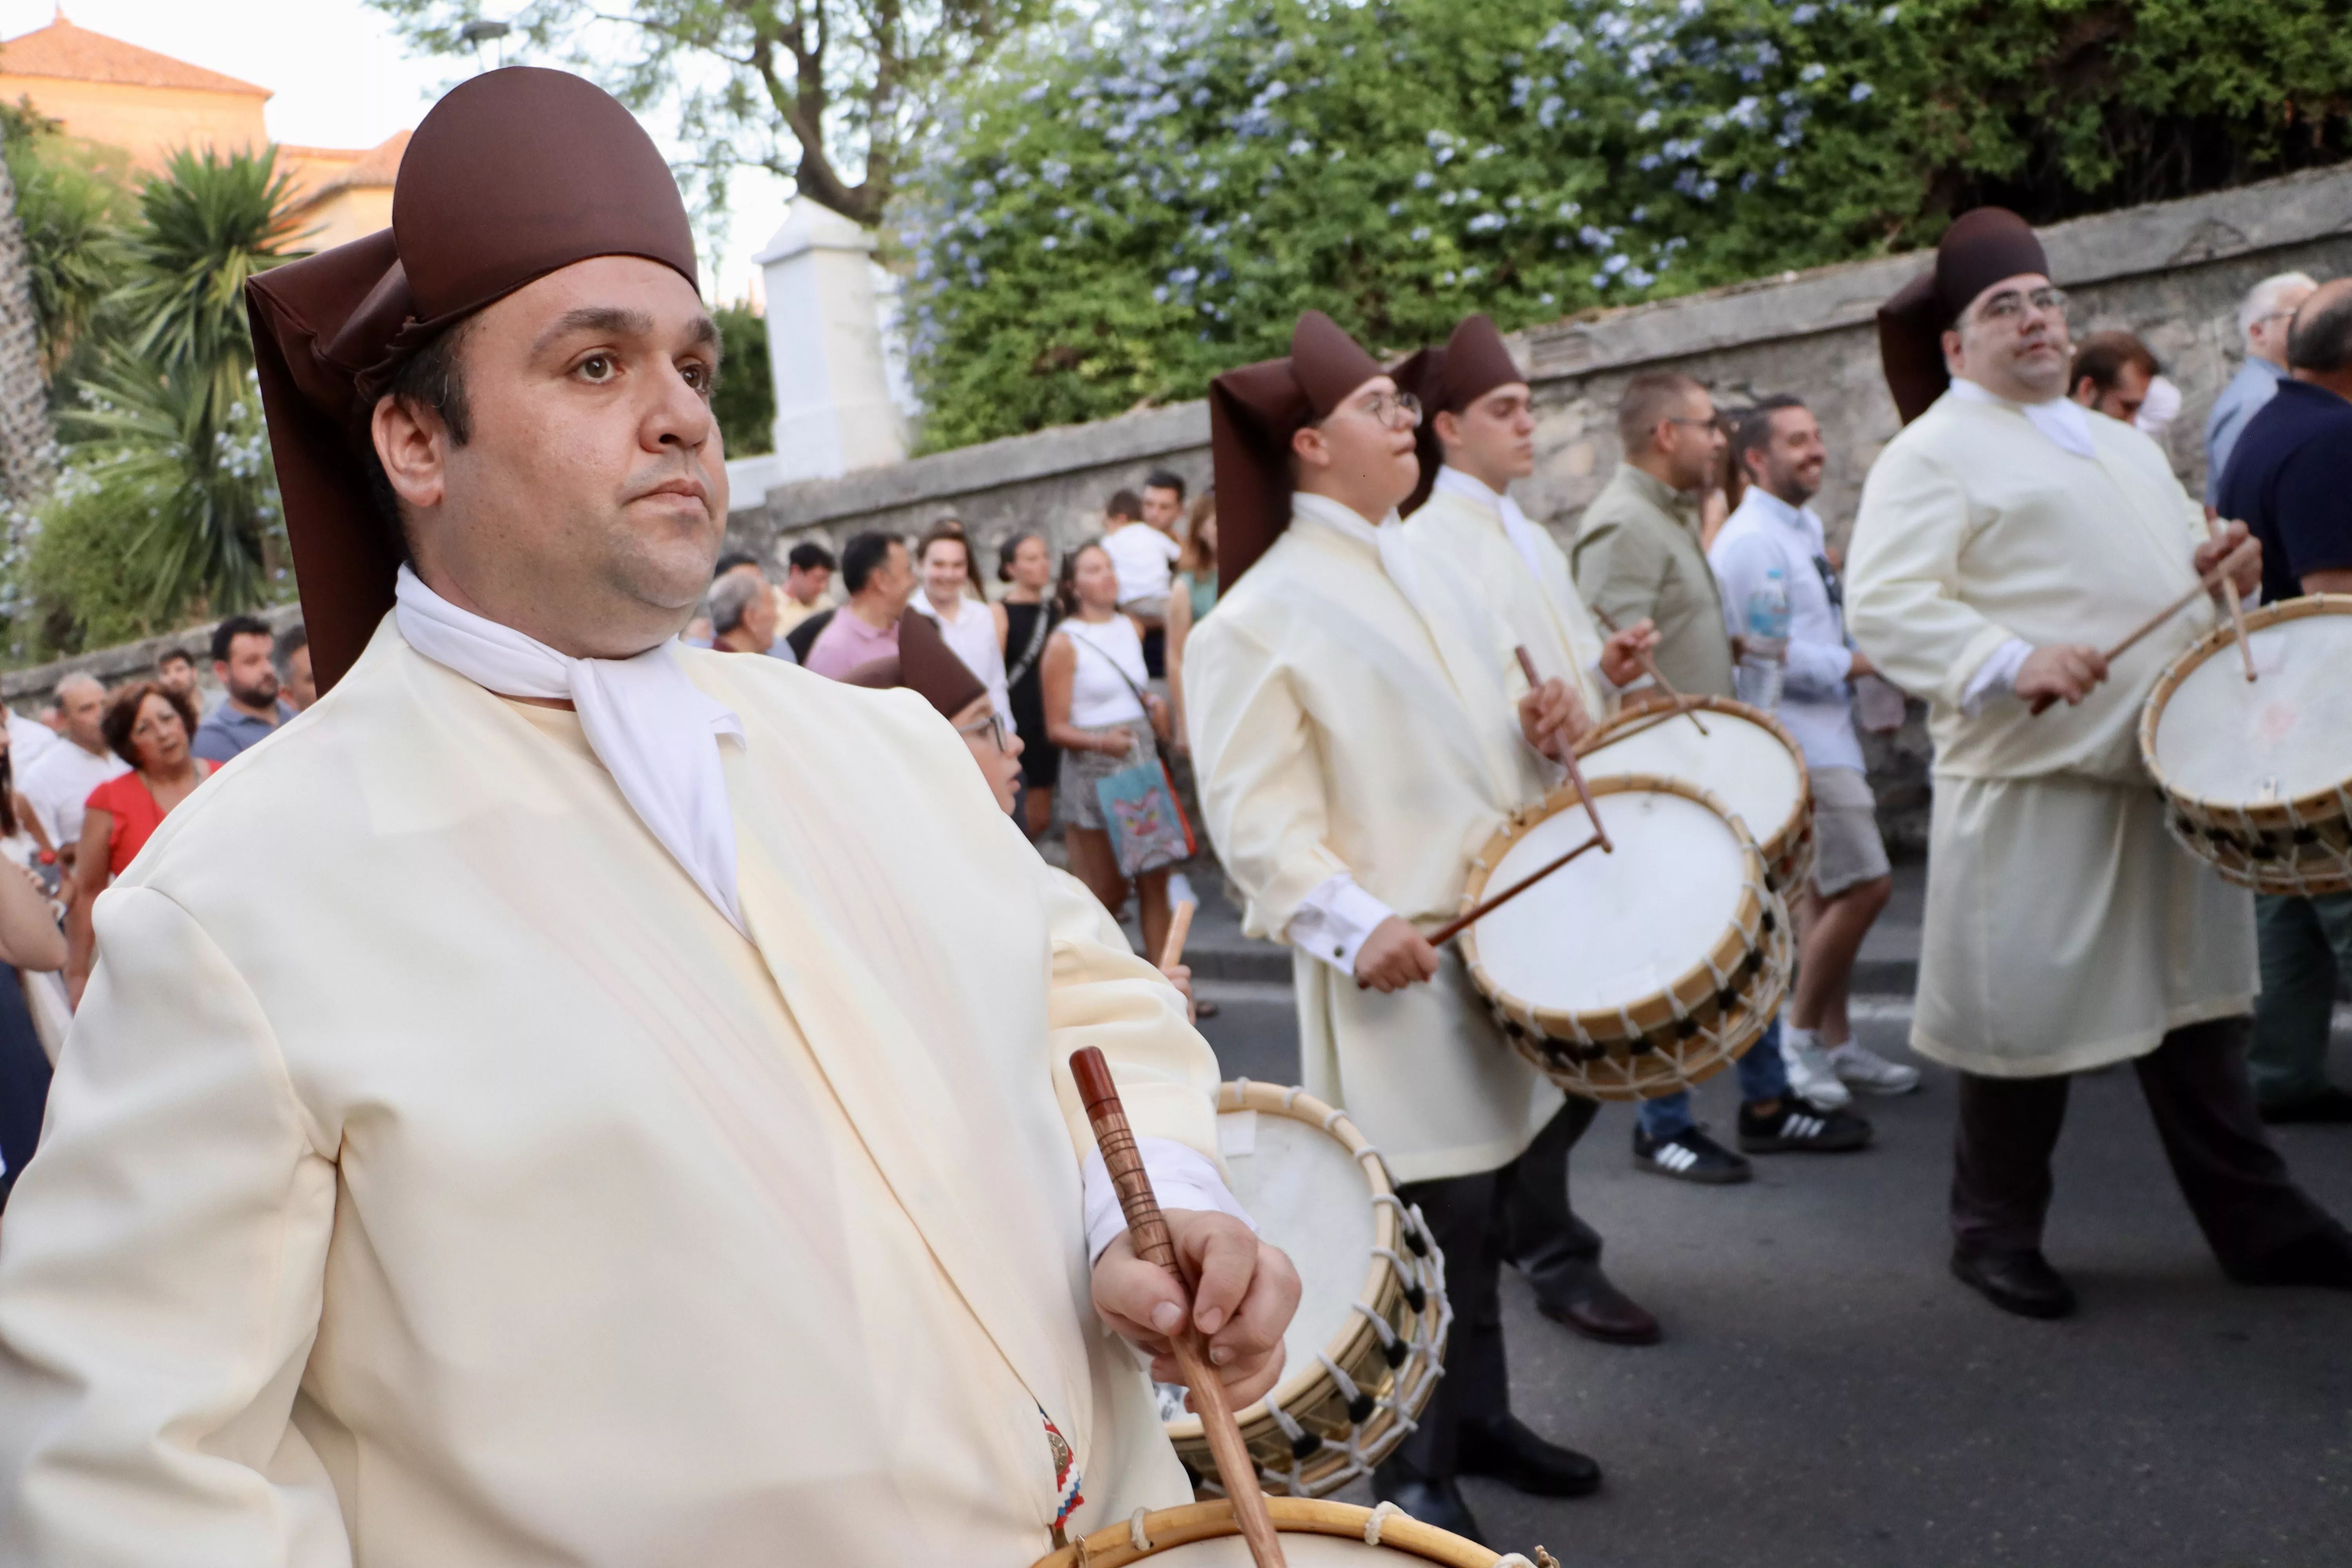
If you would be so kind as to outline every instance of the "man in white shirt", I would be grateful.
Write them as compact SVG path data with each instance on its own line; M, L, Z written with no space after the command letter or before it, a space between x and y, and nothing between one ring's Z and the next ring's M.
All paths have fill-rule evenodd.
M33 808L37 819L63 865L70 867L79 842L88 796L98 785L127 771L129 766L106 743L102 725L107 693L100 681L86 674L74 674L58 682L55 698L66 722L62 736L23 772L17 786Z
M2174 845L2137 744L2137 721L2160 671L2215 622L2210 601L2166 621L2111 664L2102 652L2187 591L2246 537L2235 523L2216 539L2149 437L2066 399L2066 306L2032 228L2002 208L1976 208L1948 229L1932 268L1882 306L1878 321L1886 380L1906 425L1871 468L1852 542L1847 613L1855 641L1890 680L1928 700L1936 748L1933 811L1913 1049L1958 1070L1951 1272L2003 1310L2041 1319L2070 1314L2077 1299L2041 1250L2071 1074L2130 1060L2179 1187L2225 1274L2241 1284L2352 1287L2352 1238L2294 1184L2257 1119L2243 1059L2256 978L2252 897ZM2242 593L2260 584L2258 562L2238 576Z
M1740 636L1749 598L1778 570L1790 607L1780 718L1801 745L1813 795L1816 856L1810 893L1795 889L1801 944L1796 984L1780 1042L1791 1089L1811 1100L1826 1083L1878 1094L1909 1093L1920 1083L1918 1068L1886 1061L1853 1038L1847 1007L1849 982L1860 945L1891 894L1890 871L1853 721L1850 681L1872 672L1867 658L1851 647L1843 624L1843 594L1818 516L1805 503L1820 490L1827 457L1817 421L1799 399L1785 395L1763 398L1743 416L1733 432L1732 453L1748 481L1743 498L1707 552L1720 590L1728 636Z

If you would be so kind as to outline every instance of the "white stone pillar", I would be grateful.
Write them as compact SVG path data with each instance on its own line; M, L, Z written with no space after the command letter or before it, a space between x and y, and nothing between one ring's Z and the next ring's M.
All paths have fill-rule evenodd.
M861 226L804 198L794 199L785 221L755 260L763 269L768 346L777 411L773 426L775 483L831 477L899 461L906 456L906 422L891 396L872 275L875 237Z

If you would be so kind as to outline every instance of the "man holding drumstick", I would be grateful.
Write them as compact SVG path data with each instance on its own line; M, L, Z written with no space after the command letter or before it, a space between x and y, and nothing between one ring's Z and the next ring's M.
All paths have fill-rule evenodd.
M1503 1210L1521 1154L1563 1115L1561 1096L1501 1037L1453 945L1435 949L1414 926L1454 914L1472 858L1515 810L1543 798L1557 756L1590 721L1559 678L1528 692L1513 658L1511 636L1445 563L1413 552L1394 510L1414 487L1417 405L1330 319L1310 310L1296 325L1290 356L1227 372L1210 389L1223 595L1186 644L1187 718L1205 821L1223 865L1248 899L1244 929L1292 945L1305 1088L1344 1110L1381 1151L1406 1202L1420 1205L1444 1254L1454 1317L1443 1380L1415 1430L1374 1477L1377 1492L1423 1521L1475 1539L1479 1532L1454 1484L1457 1473L1489 1475L1528 1492L1571 1497L1595 1489L1601 1473L1589 1458L1540 1439L1509 1414L1497 1289Z
M1950 1208L1953 1273L2006 1311L2047 1319L2072 1312L2076 1298L2040 1249L2070 1074L2132 1060L2180 1188L2227 1275L2241 1283L2352 1287L2352 1239L2293 1183L2256 1118L2242 1058L2255 978L2251 898L2170 843L2135 738L2145 699L2164 665L2210 626L2210 616L2179 615L2110 665L2103 652L2221 562L2245 536L2234 524L2213 538L2154 442L2122 422L2095 418L2064 397L2069 343L2063 305L2036 237L2016 215L1990 207L1963 215L1946 234L1932 269L1888 300L1878 317L1887 380L1906 425L1866 480L1850 557L1849 624L1861 648L1893 681L1930 700L1936 755L1929 867L1913 1048L1958 1070L1958 1128ZM2259 584L2251 561L2236 577L2241 593Z

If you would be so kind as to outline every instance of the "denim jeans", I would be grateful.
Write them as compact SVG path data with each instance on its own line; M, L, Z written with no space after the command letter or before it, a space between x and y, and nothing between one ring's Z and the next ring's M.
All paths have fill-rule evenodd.
M2311 1097L2328 1087L2324 1069L2328 1052L2330 1019L2341 967L2352 963L2352 893L2309 897L2259 895L2255 900L2261 983L2246 1068L2258 1104L2279 1105Z
M1789 1092L1789 1082L1780 1053L1781 1023L1777 1015L1757 1043L1735 1063L1744 1104L1778 1099ZM1641 1130L1654 1141L1670 1140L1695 1125L1688 1091L1641 1101L1636 1108Z

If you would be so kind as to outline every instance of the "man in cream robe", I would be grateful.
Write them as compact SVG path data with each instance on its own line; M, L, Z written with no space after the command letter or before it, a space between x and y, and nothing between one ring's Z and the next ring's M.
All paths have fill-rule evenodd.
M1599 1484L1591 1461L1538 1439L1509 1415L1496 1287L1502 1212L1517 1158L1561 1110L1562 1097L1502 1039L1453 948L1433 950L1412 924L1454 913L1471 859L1512 812L1544 796L1553 771L1529 742L1572 718L1573 700L1560 679L1526 694L1508 635L1451 569L1412 550L1392 509L1412 488L1412 409L1368 355L1325 317L1309 311L1294 332L1292 357L1229 373L1211 388L1223 593L1186 644L1187 720L1206 823L1223 866L1248 900L1244 929L1292 945L1306 1087L1346 1109L1427 1217L1444 1254L1454 1315L1445 1377L1417 1430L1375 1478L1376 1490L1419 1517L1475 1537L1477 1531L1454 1484L1457 1468L1553 1495L1574 1495Z
M290 1568L846 1563L884 1556L1024 1568L1069 1531L1189 1497L1140 1366L1106 1324L1143 1341L1184 1319L1181 1290L1132 1255L1062 1062L1084 1043L1105 1050L1200 1281L1193 1311L1243 1400L1278 1372L1283 1267L1229 1216L1213 1159L1213 1060L1160 976L1126 952L1102 910L1034 859L950 729L920 698L841 687L777 663L677 648L724 528L723 465L708 405L717 337L694 294L692 237L666 163L622 107L576 77L520 68L474 78L426 117L404 160L392 231L268 274L251 291L265 396L324 696L191 797L96 908L99 961L0 1250L0 1559L26 1563ZM415 564L394 572L343 419L355 398ZM499 191L504 227L472 204Z
M1954 1273L2009 1311L2053 1318L2073 1310L2074 1295L2039 1250L2068 1074L2133 1060L2180 1186L2226 1271L2243 1281L2352 1284L2352 1253L2340 1228L2294 1185L2254 1118L2242 1062L2246 1016L2255 984L2250 897L2172 845L2136 745L2137 721L2159 670L2211 624L2210 608L2167 622L2110 667L2100 653L2190 587L2243 531L2209 542L2200 514L2147 437L2064 401L2065 321L2037 240L2013 214L1980 208L1949 230L1934 270L1881 311L1890 383L1909 422L1866 479L1851 555L1849 620L1857 643L1891 679L1930 700L1937 768L1915 1048L1961 1071L1953 1204Z

